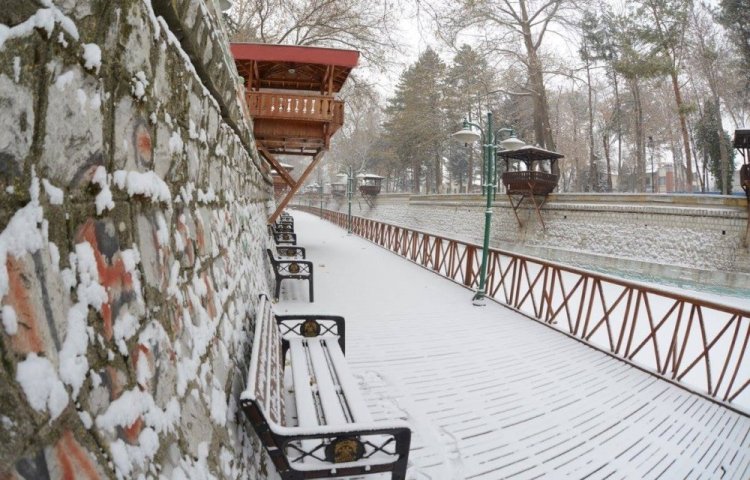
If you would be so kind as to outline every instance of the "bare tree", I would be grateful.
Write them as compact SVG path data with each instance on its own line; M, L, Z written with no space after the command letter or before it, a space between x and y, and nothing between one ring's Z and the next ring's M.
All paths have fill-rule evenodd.
M431 4L433 14L439 25L438 34L451 45L455 44L463 33L470 32L479 36L483 49L487 53L511 63L521 63L525 68L527 74L526 83L509 89L508 93L531 95L533 102L534 133L536 143L545 148L555 150L555 145L550 120L550 112L545 83L542 55L543 43L552 28L566 22L566 17L576 8L576 0L550 0L546 1L524 0L433 0Z
M231 40L238 41L346 48L359 50L370 66L384 70L392 63L393 53L403 49L397 29L399 10L398 2L372 2L368 0L237 0L227 16L227 21Z
M689 21L692 8L692 0L645 0L641 9L636 11L645 15L651 14L650 25L642 26L642 36L663 54L668 64L668 71L671 79L675 101L679 118L684 152L686 159L686 188L690 193L693 187L692 162L689 136L687 126L687 117L688 107L684 101L681 84L679 78L684 52L686 48L685 35Z

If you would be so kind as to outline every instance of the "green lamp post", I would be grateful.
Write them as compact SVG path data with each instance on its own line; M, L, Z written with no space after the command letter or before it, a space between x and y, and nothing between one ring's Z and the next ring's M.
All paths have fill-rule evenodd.
M462 129L451 136L460 143L469 144L482 139L483 163L483 168L485 183L483 187L483 192L486 196L486 204L483 243L479 283L476 293L473 298L473 304L477 306L485 306L486 280L488 255L492 213L492 203L496 186L494 181L495 157L498 146L505 150L514 150L524 146L523 142L515 137L514 131L506 127L493 132L492 113L488 111L486 130L478 124L464 120ZM509 137L498 144L494 143L499 133L509 133ZM476 128L480 133L472 128Z

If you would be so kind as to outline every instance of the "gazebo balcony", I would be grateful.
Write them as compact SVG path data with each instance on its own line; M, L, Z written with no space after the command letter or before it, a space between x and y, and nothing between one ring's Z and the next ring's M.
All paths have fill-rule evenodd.
M246 95L249 111L254 121L254 131L256 139L270 151L276 153L292 153L328 149L331 137L344 123L344 102L333 98L332 96L291 94L286 92L248 91Z
M553 174L539 171L513 171L503 173L502 180L506 188L508 194L521 194L546 195L552 192L557 185L558 181L558 176Z
M329 96L289 94L290 93L248 91L246 96L250 113L254 119L281 119L293 121L318 122L330 123L337 129L343 125L344 117L344 102Z

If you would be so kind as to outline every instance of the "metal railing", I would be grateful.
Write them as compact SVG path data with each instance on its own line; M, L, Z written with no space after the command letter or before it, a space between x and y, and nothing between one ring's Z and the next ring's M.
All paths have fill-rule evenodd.
M744 414L750 413L750 311L684 295L664 289L496 249L490 249L486 283L486 295L548 325L695 392L714 399ZM481 255L481 246L383 222L352 216L352 232L443 276L471 288L477 287ZM347 214L323 209L323 218L347 229ZM320 209L296 207L319 215Z
M250 91L246 93L249 112L253 118L267 118L327 122L343 126L344 105L343 101L336 100L332 97L319 95L299 95L271 92L258 92Z

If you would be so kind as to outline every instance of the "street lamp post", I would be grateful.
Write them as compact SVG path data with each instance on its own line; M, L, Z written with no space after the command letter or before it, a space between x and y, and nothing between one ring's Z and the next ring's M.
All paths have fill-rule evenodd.
M652 193L656 193L655 176L654 178L655 173L654 168L654 141L652 136L648 136L648 145L650 150L651 170L652 168L651 175L651 181Z
M486 204L483 242L479 284L472 303L477 306L485 306L484 299L485 295L487 267L492 211L492 202L494 198L495 185L494 178L495 157L497 149L495 142L498 133L503 132L511 133L509 137L499 145L506 150L513 150L525 145L516 138L512 129L502 128L495 132L493 130L493 118L492 113L488 111L486 130L478 124L464 120L463 129L451 135L458 141L467 144L483 138L482 150L483 154L483 174L484 181L483 192L486 196ZM480 131L481 135L470 128L474 127Z
M320 202L319 217L322 218L323 216L323 186L322 173L321 169L318 170L319 198Z
M347 190L348 198L348 229L347 233L350 234L352 233L352 206L353 184L353 169L350 164L349 169L347 184L348 186Z

